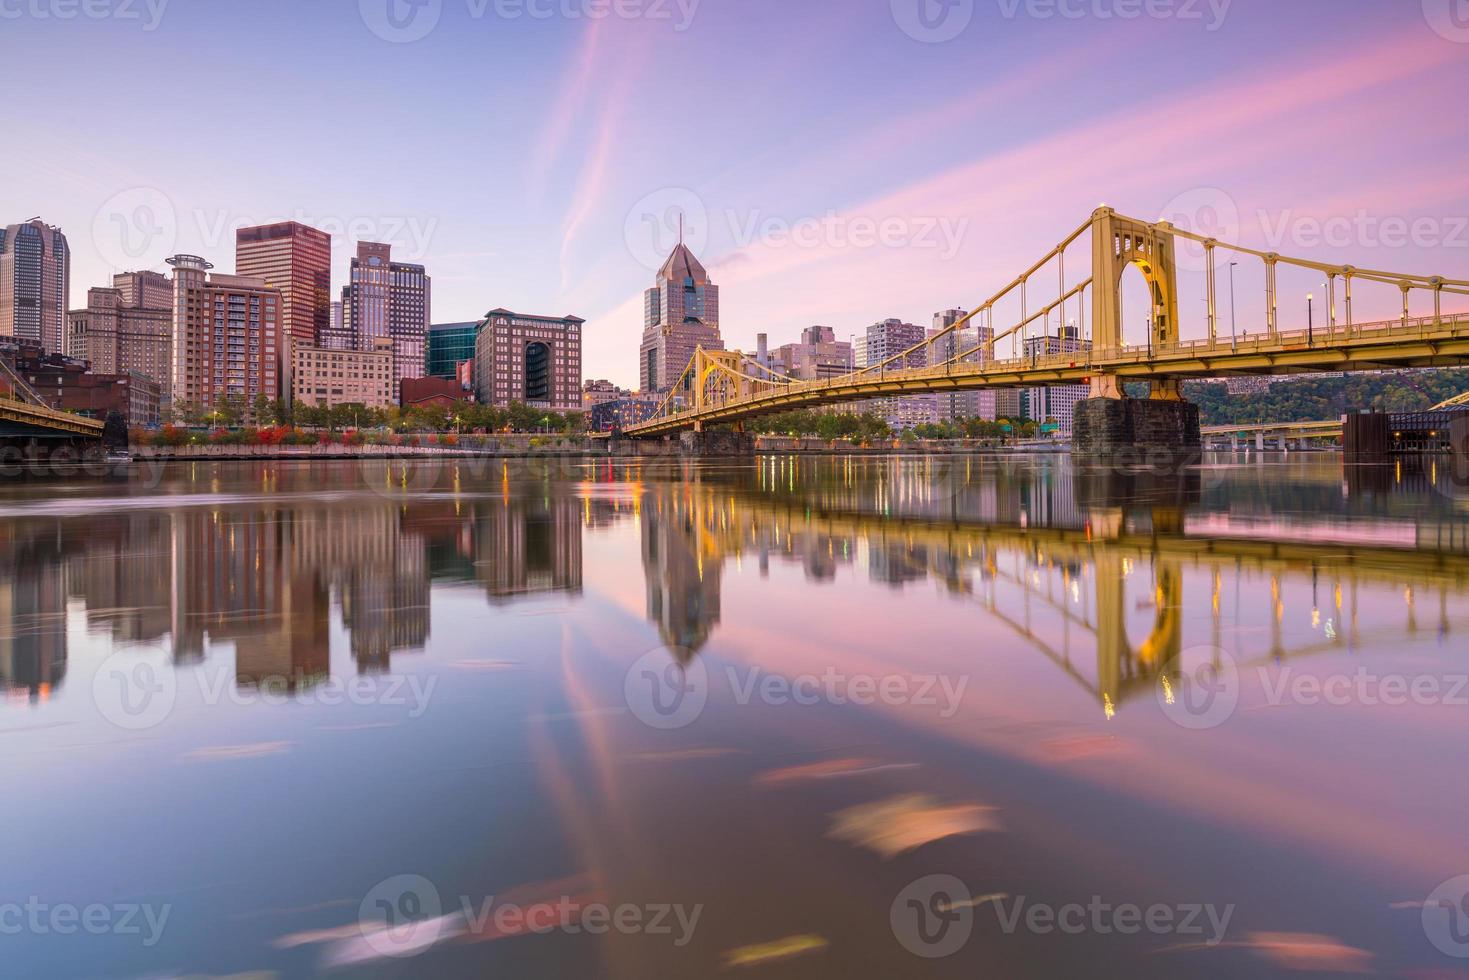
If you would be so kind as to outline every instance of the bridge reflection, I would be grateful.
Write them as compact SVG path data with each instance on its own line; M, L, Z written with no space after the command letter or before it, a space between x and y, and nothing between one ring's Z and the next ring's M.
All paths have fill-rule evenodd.
M1260 483L1258 468L1192 468L1167 474L1077 467L1060 460L1006 464L984 459L902 459L876 463L854 459L763 457L755 470L641 469L645 570L649 580L649 614L669 646L697 652L719 623L721 577L724 564L753 562L766 574L773 559L799 564L811 582L831 581L842 568L896 588L931 579L950 595L967 600L1082 686L1110 713L1126 700L1151 692L1159 677L1227 652L1243 664L1353 648L1364 641L1359 586L1404 596L1398 621L1387 626L1374 609L1373 630L1419 631L1418 596L1438 596L1437 629L1448 634L1450 595L1469 583L1469 539L1451 496L1425 496L1429 473L1392 484L1390 493L1361 491L1334 462L1302 466L1285 485ZM1310 579L1310 635L1288 628L1286 593ZM1258 630L1261 640L1241 641L1243 630Z
M241 687L283 678L293 688L309 687L336 672L381 673L429 646L434 606L449 595L478 596L490 611L546 597L579 598L587 540L634 530L644 581L644 613L664 645L686 658L700 655L728 626L723 593L731 575L773 575L784 564L816 584L857 577L891 591L931 585L1050 662L1108 712L1152 688L1159 674L1225 650L1245 664L1355 647L1431 628L1448 636L1469 580L1469 498L1435 467L1344 469L1337 458L1298 458L1270 466L1217 463L1164 473L1081 468L1063 459L765 457L752 466L703 466L675 461L527 462L513 473L501 462L465 461L394 494L368 490L350 467L266 463L228 470L238 482L222 484L214 467L179 467L159 490L106 487L107 507L77 502L0 517L0 548L13 559L0 569L0 688L40 700L65 681L76 625L116 646L162 648L181 667L229 655Z

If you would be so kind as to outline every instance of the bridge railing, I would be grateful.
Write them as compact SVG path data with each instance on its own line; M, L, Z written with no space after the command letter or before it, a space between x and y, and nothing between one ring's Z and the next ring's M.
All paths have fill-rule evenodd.
M49 422L65 428L78 428L100 432L104 427L104 423L98 420L68 412L56 410L46 406L0 397L0 414L13 419L27 422L40 421Z
M1347 342L1418 338L1434 333L1469 328L1469 312L1438 317L1402 318L1331 327L1329 323L1318 329L1306 329L1182 341L1161 347L1139 345L953 363L932 367L875 370L821 379L780 384L745 398L704 407L706 411L729 404L752 405L785 399L793 395L843 391L853 393L863 385L927 381L980 374L1001 374L1051 370L1084 373L1128 363L1144 363L1182 350L1196 355L1309 350ZM686 406L631 429L697 414L693 406ZM904 397L898 392L890 397Z

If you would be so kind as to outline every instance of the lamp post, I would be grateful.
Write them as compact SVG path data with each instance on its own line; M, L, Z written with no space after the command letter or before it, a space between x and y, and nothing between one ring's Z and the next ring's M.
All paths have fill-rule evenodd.
M1314 342L1313 315L1313 294L1308 293L1308 346L1313 346Z
M1239 264L1236 260L1229 263L1230 285L1231 317L1231 332L1232 350L1237 351L1237 344L1234 279L1234 268Z

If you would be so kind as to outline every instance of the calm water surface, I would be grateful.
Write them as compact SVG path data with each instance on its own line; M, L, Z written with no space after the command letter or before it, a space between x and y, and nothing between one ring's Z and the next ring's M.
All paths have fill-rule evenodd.
M1220 457L1175 475L1082 472L1062 459L762 458L750 463L195 464L76 484L14 483L0 487L0 771L0 975L24 977L334 976L351 977L984 977L1469 976L1468 834L1469 500L1436 468L1345 471L1339 456Z

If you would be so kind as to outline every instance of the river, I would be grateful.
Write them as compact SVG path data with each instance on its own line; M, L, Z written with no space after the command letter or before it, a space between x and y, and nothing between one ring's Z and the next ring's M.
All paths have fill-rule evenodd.
M5 789L0 934L4 976L681 977L1199 977L1369 974L1426 978L1469 975L1469 783L1461 744L1469 725L1469 495L1435 463L1355 469L1333 454L1224 455L1169 473L1082 468L1061 457L758 457L752 461L506 460L138 465L116 478L0 485L0 773Z

